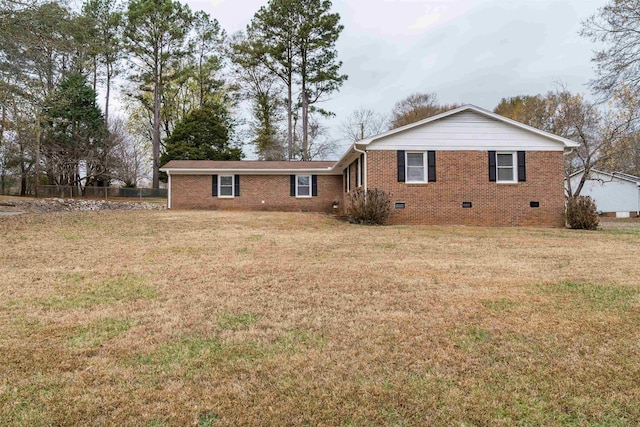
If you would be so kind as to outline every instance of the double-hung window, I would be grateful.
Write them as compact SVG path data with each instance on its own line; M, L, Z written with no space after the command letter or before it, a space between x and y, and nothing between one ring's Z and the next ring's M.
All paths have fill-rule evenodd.
M311 188L311 182L312 180L311 175L296 175L296 197L312 197Z
M225 197L230 198L234 197L234 175L220 175L218 179L218 197Z
M516 152L496 152L496 170L497 182L508 183L513 183L517 182L517 167Z
M406 164L406 183L422 183L427 182L427 176L426 172L427 164L425 152L407 152L405 166Z

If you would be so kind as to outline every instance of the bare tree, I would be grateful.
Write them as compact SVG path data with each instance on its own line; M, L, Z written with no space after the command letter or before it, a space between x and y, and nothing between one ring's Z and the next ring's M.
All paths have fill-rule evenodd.
M125 121L120 117L110 119L110 135L112 150L112 159L110 163L110 172L112 178L122 182L126 188L136 188L144 172L145 157L146 149L127 130Z
M338 147L338 141L332 138L326 126L321 123L315 116L310 116L310 121L308 124L308 152L309 158L306 160L328 160L335 157ZM301 141L302 131L302 126L296 126L296 136L295 141L297 142ZM302 151L302 147L296 142L295 148L300 152Z
M381 114L371 109L368 109L361 106L353 111L340 125L340 129L342 136L351 141L355 142L364 138L382 133L387 129L387 118Z
M608 4L598 9L597 13L582 23L581 35L590 39L595 42L600 42L606 45L603 49L597 50L592 60L596 65L597 77L591 83L594 89L604 95L609 96L613 95L614 91L625 85L636 91L640 90L640 0L610 0Z
M579 147L571 150L565 157L565 173L567 177L576 171L583 170L582 178L575 189L567 187L568 196L578 196L593 169L611 170L617 158L628 155L630 142L638 116L638 104L630 91L618 91L608 105L588 101L580 94L572 94L563 88L555 92L550 92L545 95L521 96L502 100L496 110L505 116L524 123L561 136L579 143ZM522 99L529 102L529 107L520 107Z

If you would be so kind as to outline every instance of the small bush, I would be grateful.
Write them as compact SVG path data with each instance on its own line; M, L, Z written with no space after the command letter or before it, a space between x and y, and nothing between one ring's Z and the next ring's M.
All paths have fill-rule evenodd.
M569 227L575 229L596 230L599 225L599 218L596 210L596 206L591 197L587 196L578 196L568 198L566 213L566 221Z
M358 189L349 195L350 204L349 209L349 220L351 223L371 225L384 225L388 219L390 212L390 198L386 192L377 189L365 191L361 189Z

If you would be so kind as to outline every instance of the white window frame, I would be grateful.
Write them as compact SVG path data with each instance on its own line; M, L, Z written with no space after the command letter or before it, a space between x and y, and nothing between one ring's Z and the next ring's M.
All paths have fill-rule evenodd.
M513 184L518 182L518 175L517 152L507 151L509 152L496 152L496 157L495 161L496 167L496 183L509 184ZM513 180L499 180L499 169L508 169L513 168ZM512 155L512 167L503 166L499 166L498 161L498 155Z
M357 160L357 164L356 171L357 175L356 182L356 187L358 187L362 186L362 167L361 162L362 158L358 156Z
M312 188L313 184L313 180L312 175L303 174L301 175L296 175L295 182L295 189L296 197L299 198L311 198L313 192ZM300 195L299 192L298 177L308 177L309 179L309 184L308 186L309 190L309 194L307 195Z
M218 197L221 198L234 198L235 196L235 176L233 175L219 175L218 178ZM231 195L222 195L222 190L221 192L222 184L222 177L230 177L231 179ZM228 188L228 185L224 187Z
M405 183L428 183L428 174L427 153L420 151L410 151L405 153ZM410 154L421 154L423 158L423 174L424 180L418 181L409 181L409 174L408 155Z

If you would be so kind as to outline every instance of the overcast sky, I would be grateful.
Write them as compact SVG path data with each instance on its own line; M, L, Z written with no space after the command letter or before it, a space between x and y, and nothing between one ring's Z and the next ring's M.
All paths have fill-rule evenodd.
M414 92L436 92L441 103L471 103L491 111L503 97L542 93L555 89L558 82L565 83L570 91L588 93L586 85L594 73L590 59L594 45L577 34L582 21L607 3L602 0L333 0L333 10L341 15L341 22L345 27L337 44L339 57L343 62L342 71L350 76L343 88L322 106L336 113L329 126L337 137L339 124L359 105L387 114L396 102ZM267 0L186 0L193 10L203 10L211 14L229 34L244 29L260 6L267 4Z

